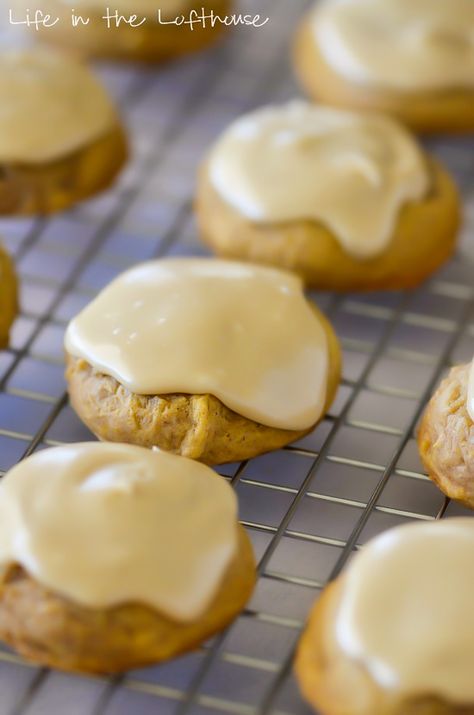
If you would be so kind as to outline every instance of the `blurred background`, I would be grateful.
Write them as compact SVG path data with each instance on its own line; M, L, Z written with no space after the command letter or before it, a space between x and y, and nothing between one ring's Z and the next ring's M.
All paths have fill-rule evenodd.
M291 671L293 650L311 605L328 579L338 573L358 545L386 528L412 520L464 513L462 508L448 503L423 473L415 448L414 430L427 395L449 364L471 360L474 353L474 168L472 139L434 139L426 145L448 165L461 187L465 202L465 222L459 255L426 284L413 292L360 295L311 294L332 320L344 347L344 380L332 411L314 433L292 447L242 465L228 465L219 471L234 484L240 500L242 521L248 528L260 562L260 579L252 602L230 630L194 654L164 666L131 673L114 681L69 676L32 667L5 649L0 650L0 713L13 715L309 715L298 693ZM232 31L214 48L160 67L96 62L93 67L117 102L129 132L131 159L113 187L97 197L50 219L0 220L0 235L15 260L21 280L21 314L14 326L11 347L0 353L0 470L2 474L22 457L44 446L92 438L67 404L63 374L63 334L66 323L110 280L130 265L153 257L205 253L198 240L191 208L197 168L207 148L232 119L254 107L299 96L289 59L294 28L310 4L304 0L241 0L238 9L272 18L263 29L243 28ZM0 36L2 46L23 43L25 33L4 23Z

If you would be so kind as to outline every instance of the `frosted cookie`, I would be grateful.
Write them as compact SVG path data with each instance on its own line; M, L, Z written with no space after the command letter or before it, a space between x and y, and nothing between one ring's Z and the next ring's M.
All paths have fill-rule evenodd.
M84 443L43 450L19 464L6 475L0 486L0 638L30 660L64 670L97 673L113 673L163 661L195 648L234 619L250 597L255 582L255 566L252 547L244 529L237 523L237 500L230 486L204 465L169 454L127 445Z
M384 111L395 115L414 129L424 132L470 132L474 130L474 4L469 0L322 0L306 17L297 36L295 48L295 66L302 84L312 97L335 106Z
M300 102L293 102L280 106L270 106L240 118L219 138L202 167L197 195L196 208L202 239L220 255L276 265L295 271L311 286L323 289L344 291L398 289L415 286L435 271L454 251L459 221L459 200L455 186L443 167L427 156L409 133L397 122L383 115L347 112Z
M474 683L472 677L472 665L474 658L474 615L472 607L474 577L471 565L474 552L474 519L462 518L438 522L413 524L388 531L372 541L356 555L343 575L326 589L314 607L299 646L296 662L296 672L304 697L323 715L468 715L474 711Z
M17 279L13 264L9 256L0 244L0 349L6 347L8 344L10 328L16 316L18 308L18 298Z
M222 19L230 14L233 6L232 0L136 0L118 0L108 5L112 14L116 11L125 18L136 15L133 27L122 21L118 26L114 20L108 21L103 19L107 6L102 0L76 0L73 4L67 0L44 0L36 3L38 7L61 19L53 28L44 29L40 34L42 40L69 50L74 49L87 56L102 57L156 63L205 49L216 41L227 28L223 22L210 20L211 10ZM80 23L74 27L71 21L72 8L76 14L90 19L87 25ZM182 22L203 14L207 17L205 23L195 24L193 28ZM31 9L31 0L17 0L23 7L26 2Z
M429 403L421 423L418 436L418 443L421 457L430 477L446 495L470 508L474 509L474 362L470 364L454 367L443 381Z
M114 106L104 90L85 66L56 54L43 51L22 50L0 52L0 164L2 179L0 183L0 214L45 214L63 209L104 189L112 182L126 158L126 140Z
M244 264L204 259L173 259L148 262L126 272L110 284L68 326L65 343L70 400L78 415L100 439L138 444L147 447L155 446L210 464L243 460L285 445L307 434L323 417L335 396L340 376L340 355L337 340L328 322L305 298L300 279L288 273Z

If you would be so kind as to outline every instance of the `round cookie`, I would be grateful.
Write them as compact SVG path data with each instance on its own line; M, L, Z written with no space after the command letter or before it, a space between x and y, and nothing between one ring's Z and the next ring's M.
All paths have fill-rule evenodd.
M305 300L300 279L285 272L245 264L203 259L177 259L150 262L121 275L71 322L66 333L67 377L71 404L83 421L101 439L158 447L210 464L243 460L283 446L304 436L321 420L335 397L340 377L340 350L329 322Z
M249 538L237 521L237 498L229 485L204 465L172 455L126 445L87 443L46 450L21 463L7 474L0 489L0 511L3 515L0 530L0 638L32 661L64 670L94 673L115 673L167 660L193 649L230 623L240 612L251 595L255 580L255 562Z
M421 459L427 470L430 477L447 496L461 503L469 508L474 509L474 372L472 364L455 366L442 382L430 401L421 422L418 435L418 443Z
M232 0L162 0L158 3L154 0L120 0L110 6L113 15L116 9L119 14L128 18L133 15L137 16L134 28L122 21L117 28L113 19L109 28L103 19L105 7L101 0L77 0L74 4L74 13L91 19L87 26L81 23L74 27L71 22L71 4L66 0L45 0L38 7L60 18L60 22L52 28L41 30L40 37L44 41L68 50L73 49L88 57L103 57L121 60L157 63L200 51L213 44L228 28L221 22L211 22L210 12L224 19L232 10ZM207 17L205 23L196 24L193 29L181 22L181 18L194 19L203 14ZM161 11L161 21L157 20L159 7Z
M354 558L343 575L326 588L314 607L298 648L295 667L298 681L304 697L322 715L470 715L474 706L474 691L469 667L473 657L474 625L471 605L474 582L468 566L474 549L474 520L463 518L430 523L419 523L390 530L368 543Z
M470 0L442 0L428 3L423 0L347 0L343 3L325 0L307 15L297 35L294 52L295 69L302 85L312 98L335 106L352 109L384 111L395 116L415 130L425 133L449 132L454 133L471 133L474 128L474 50L468 34L474 22L474 12Z
M441 165L426 155L401 125L384 115L346 112L294 102L287 105L266 108L241 118L227 130L212 149L201 171L197 194L196 211L202 239L220 255L283 267L299 274L308 285L324 290L361 291L410 288L419 284L443 264L454 251L460 217L459 197L454 183Z
M44 51L22 50L11 50L0 53L0 96L4 109L0 117L0 163L2 178L0 185L0 215L46 214L64 209L108 187L124 164L127 154L126 138L115 108L104 90L85 66L57 54Z
M13 264L9 256L0 244L0 349L8 346L9 332L18 310L18 297L17 280Z

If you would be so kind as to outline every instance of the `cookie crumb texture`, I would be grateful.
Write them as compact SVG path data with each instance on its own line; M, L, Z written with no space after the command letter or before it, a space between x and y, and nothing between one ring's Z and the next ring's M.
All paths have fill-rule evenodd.
M304 436L309 431L295 432L267 427L247 419L230 410L212 395L193 395L177 394L161 396L145 396L132 393L114 378L95 371L85 360L68 357L67 374L71 404L82 420L96 436L105 441L130 443L150 448L154 446L210 465L243 460L271 450L279 448Z
M67 355L66 377L68 384L71 405L84 423L98 438L105 441L130 443L149 448L156 446L164 450L211 465L242 461L282 447L300 439L313 430L316 424L301 432L268 427L237 414L212 395L171 394L167 395L140 395L133 393L115 379L96 370L84 359ZM322 418L333 402L339 385L341 372L341 353L337 338L329 322L315 307L315 314L322 323L327 336L329 360L326 400Z
M194 649L201 643L227 626L240 612L251 595L255 580L255 565L252 547L244 529L239 526L238 554L227 571L211 606L199 620L190 624L178 623L150 608L139 604L127 604L107 609L95 609L85 608L45 588L19 566L11 567L0 580L0 638L29 660L65 671L110 674L141 667L167 660Z
M474 426L467 409L467 398L470 370L470 364L453 367L449 374L442 382L429 403L422 420L418 436L418 443L421 457L430 477L448 497L463 504L469 508L474 509Z

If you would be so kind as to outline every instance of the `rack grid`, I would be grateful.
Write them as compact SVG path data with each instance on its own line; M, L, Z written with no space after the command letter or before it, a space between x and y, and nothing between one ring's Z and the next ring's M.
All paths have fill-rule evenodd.
M259 715L307 715L310 711L298 695L291 669L293 651L310 607L326 583L337 575L360 545L387 528L413 520L430 520L468 512L445 499L427 478L418 460L414 435L424 404L449 365L470 360L474 350L474 140L437 138L426 143L451 169L463 192L466 218L458 255L431 280L413 292L360 295L311 294L311 298L328 313L341 340L345 358L343 383L329 415L312 434L284 450L241 464L227 465L218 471L234 485L240 500L241 520L248 529L259 560L259 581L252 601L236 623L197 652L166 665L130 673L115 679L81 678L31 666L4 647L0 649L0 715ZM292 31L309 2L303 0L242 1L243 8L272 17L269 25L258 30L236 30L216 49L158 70L102 64L96 69L118 101L131 136L132 159L116 185L104 195L50 220L0 220L0 234L16 261L22 284L22 310L13 331L11 348L0 353L0 474L39 448L93 438L68 406L63 373L62 341L66 322L118 273L137 262L162 255L203 255L192 217L192 199L196 168L207 146L232 119L255 106L299 96L288 61ZM12 41L9 32L0 41Z

